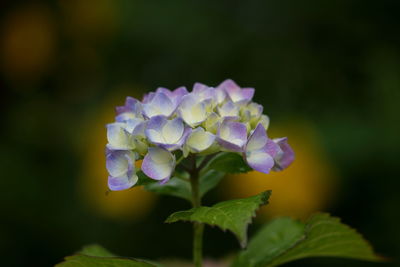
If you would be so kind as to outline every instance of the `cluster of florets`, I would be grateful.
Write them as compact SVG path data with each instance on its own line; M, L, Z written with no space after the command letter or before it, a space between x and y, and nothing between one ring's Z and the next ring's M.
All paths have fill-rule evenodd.
M127 97L125 105L116 108L117 113L116 122L107 125L107 133L108 143L106 149L106 163L109 174L108 186L112 190L121 190L129 188L136 184L138 179L135 161L143 159L141 167L142 171L149 177L164 183L168 181L175 170L177 151L185 158L192 154L207 155L224 151L240 153L251 168L264 173L268 173L272 170L278 171L284 169L293 161L294 155L285 138L269 139L267 133L269 118L263 114L263 107L252 101L255 90L251 88L241 88L233 80L226 80L216 87L210 87L199 83L195 84L191 93L184 86L171 91L165 88L160 88L144 96L143 100L139 101L131 97Z

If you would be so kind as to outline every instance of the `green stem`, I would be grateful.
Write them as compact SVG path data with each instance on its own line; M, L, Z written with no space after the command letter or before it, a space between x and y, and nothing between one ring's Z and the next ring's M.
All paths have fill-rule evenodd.
M200 223L194 223L193 249L193 257L194 263L196 267L202 267L202 244L203 238L204 224ZM194 208L201 207L201 199L199 187L199 170L196 166L195 156L193 159L193 166L190 179L192 192L192 204Z

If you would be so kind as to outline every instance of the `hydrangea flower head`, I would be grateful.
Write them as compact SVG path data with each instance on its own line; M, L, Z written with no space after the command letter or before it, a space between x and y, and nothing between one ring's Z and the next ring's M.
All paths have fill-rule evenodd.
M287 142L287 138L270 139L267 134L269 123L269 117L263 113L263 106L252 101L255 92L254 88L242 88L231 80L226 80L215 88L197 82L190 93L184 86L171 90L161 87L155 91L145 95L142 101L127 96L125 105L116 108L117 115L114 122L107 125L106 163L109 174L109 180L108 185L111 190L121 190L130 188L137 183L138 178L136 174L135 161L143 159L141 170L149 177L162 183L167 182L173 174L177 163L176 156L179 154L183 156L215 154L224 151L240 154L250 167L257 171L268 173L272 170L280 171L288 167L294 159L294 153Z

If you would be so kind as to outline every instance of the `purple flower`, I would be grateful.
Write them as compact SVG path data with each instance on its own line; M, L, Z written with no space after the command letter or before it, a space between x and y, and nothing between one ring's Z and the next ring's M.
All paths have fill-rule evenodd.
M231 100L235 103L242 104L244 103L248 103L253 97L255 92L254 88L242 88L236 84L233 80L229 79L227 79L218 86L217 88L223 89L228 95Z
M137 118L143 118L142 115L142 110L143 108L141 102L131 97L127 97L124 106L120 106L116 107L116 114L117 112L116 121L119 122L125 122L130 119Z
M161 87L154 92L147 93L141 102L131 97L127 97L124 105L116 108L117 114L115 122L107 125L107 168L109 172L109 187L113 190L120 190L128 188L136 183L137 179L134 165L135 159L143 158L142 170L148 176L162 183L168 181L175 169L175 151L179 149L183 152L179 162L190 154L207 155L224 151L228 151L241 154L245 160L253 169L267 174L272 170L279 171L289 166L294 158L294 154L286 138L269 139L266 132L269 124L269 117L263 113L263 107L251 101L254 95L254 88L242 88L229 78L215 88L196 82L191 93L184 87L180 87L173 90Z
M126 130L127 124L119 122L115 122L107 125L107 136L108 142L107 147L112 150L130 150L135 148L132 135Z
M178 108L178 114L189 126L194 127L198 126L199 125L206 120L208 116L207 107L209 105L210 99L202 100L201 100L193 95L188 95L184 97L183 98Z
M160 92L163 93L170 98L170 100L175 104L173 105L178 106L180 102L185 95L189 94L186 88L187 87L179 87L172 91L166 88L161 87L157 89L156 92Z
M242 152L247 140L247 129L245 124L237 122L232 121L225 119L220 126L217 133L217 140L220 145L227 150L237 152Z
M236 105L231 101L228 101L220 107L217 108L219 115L223 118L227 117L230 118L238 118L239 112L240 107Z
M190 132L190 129L184 126L184 124L181 118L177 118L170 120L167 119L163 116L155 116L149 120L145 133L149 141L154 144L158 146L162 147L171 151L181 148L187 136Z
M199 83L195 83L193 89L192 94L197 100L198 101L202 101L208 99L212 100L215 96L215 89L206 85Z
M167 95L162 92L156 92L147 102L143 104L143 115L147 117L147 118L151 118L155 116L163 115L163 116L167 117L171 116L174 112L177 106Z
M274 166L274 158L277 154L279 149L278 145L273 141L267 137L266 131L262 124L258 124L256 128L249 138L247 142L245 147L245 151L244 155L247 162L252 169L265 173L269 173Z
M135 185L138 180L135 170L135 154L131 151L114 150L116 151L108 151L106 157L106 167L109 173L108 182L108 186L110 190L115 191L127 189Z
M171 175L174 170L176 161L174 156L167 150L163 148L157 147L150 147L147 154L144 158L141 169L150 178L164 182L168 181Z
M275 165L273 169L275 171L281 171L289 167L294 160L294 152L293 150L287 142L287 138L285 137L283 138L278 138L273 140L278 146L279 148L277 153L274 158L275 162Z

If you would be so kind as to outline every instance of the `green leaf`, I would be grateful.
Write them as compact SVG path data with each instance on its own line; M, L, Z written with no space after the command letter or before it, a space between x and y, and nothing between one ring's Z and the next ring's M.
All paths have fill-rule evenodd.
M228 230L235 234L239 240L240 244L244 247L247 242L247 227L258 208L267 203L271 193L271 191L267 191L258 195L242 199L238 199L221 202L211 207L204 207L194 208L186 211L182 211L174 213L167 218L166 222L169 223L180 221L187 221L205 223L213 226L217 226L224 230Z
M131 258L118 257L113 254L102 247L98 245L91 245L83 248L82 251L74 255L65 257L65 261L60 263L55 266L60 267L74 267L78 266L83 267L96 267L100 266L109 267L155 267L160 265L155 264L147 262L142 260Z
M294 260L310 257L334 257L349 258L363 260L378 261L383 259L374 253L368 242L355 230L346 225L341 223L339 218L333 217L325 213L317 213L310 218L305 224L289 218L280 218L276 219L262 228L250 242L248 248L240 253L233 265L234 267L276 266Z
M242 156L240 154L231 152L222 152L215 156L208 165L206 169L212 169L226 173L233 173L231 174L240 173L244 173L248 172L252 170L244 160Z
M150 183L144 186L145 189L149 191L164 195L168 195L177 197L185 199L189 201L190 202L192 197L191 196L191 191L190 184L189 182L176 177L172 177L167 183L163 184L159 184L158 182L154 183Z
M101 246L96 244L92 244L94 245L89 245L82 248L82 250L78 253L90 256L96 256L107 257L111 257L116 256L116 255L110 252Z

